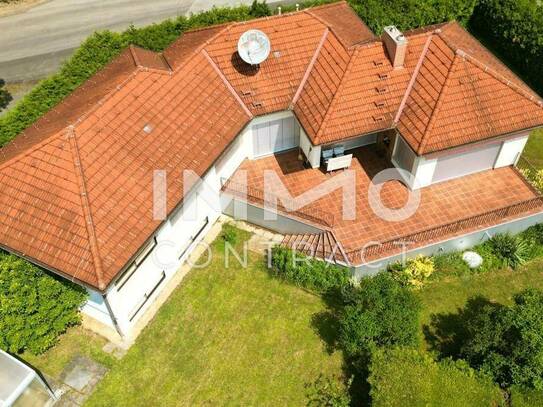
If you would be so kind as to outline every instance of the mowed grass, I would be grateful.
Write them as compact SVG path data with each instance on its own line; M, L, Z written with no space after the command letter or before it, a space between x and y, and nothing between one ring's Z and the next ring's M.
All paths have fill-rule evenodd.
M213 260L207 267L192 270L123 359L115 365L98 387L88 402L90 406L209 405L305 405L307 392L306 385L315 381L320 374L342 376L343 360L340 351L330 352L319 331L332 329L317 322L328 309L321 298L274 278L266 271L264 257L251 252L247 268L243 268L231 258L230 268L224 266L224 245L220 237L212 246ZM245 232L238 232L243 240L249 237Z
M85 356L109 368L114 365L116 359L102 350L102 348L108 341L100 336L79 326L71 328L59 338L59 343L46 352L40 355L33 355L28 352L18 355L25 361L41 372L58 379L64 369L76 355L80 355Z
M512 304L513 296L523 290L529 288L543 289L543 259L537 259L513 271L509 269L478 274L470 274L463 276L442 277L438 280L429 282L419 293L423 303L422 322L425 326L430 323L432 315L454 313L464 307L469 297L482 296L493 302L497 302L506 305Z
M532 132L530 136L524 151L523 156L534 166L539 169L543 169L543 129Z

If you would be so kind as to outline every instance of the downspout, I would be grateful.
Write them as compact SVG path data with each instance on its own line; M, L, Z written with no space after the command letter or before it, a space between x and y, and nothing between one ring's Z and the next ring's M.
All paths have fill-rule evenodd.
M124 339L125 337L121 330L117 320L114 314L109 302L107 298L107 294L102 294L106 308L107 308L111 318L114 325L115 329L120 336Z

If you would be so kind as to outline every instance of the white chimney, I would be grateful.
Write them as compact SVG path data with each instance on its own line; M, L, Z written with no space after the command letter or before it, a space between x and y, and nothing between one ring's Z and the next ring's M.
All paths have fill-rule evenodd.
M398 28L394 26L388 26L384 27L384 31L382 37L382 39L385 45L390 59L394 68L402 68L404 64L405 57L407 49L408 40Z

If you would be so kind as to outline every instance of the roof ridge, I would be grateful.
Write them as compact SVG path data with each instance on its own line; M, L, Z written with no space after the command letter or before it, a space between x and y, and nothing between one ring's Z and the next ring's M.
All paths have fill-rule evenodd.
M434 32L428 36L428 37L423 48L423 50L420 56L412 76L409 82L395 117L394 120L394 124L397 124L405 107L405 106L413 88L421 68L425 58L434 36Z
M348 4L345 0L332 3L328 4L322 6L312 7L302 10L302 12L307 14L317 20L331 31L336 37L343 47L347 48L351 48L353 46L347 47L346 45L339 35L337 34L335 29L324 19L313 12L313 10L318 9L329 8L332 6L336 7L341 4Z
M440 109L443 102L443 98L445 91L448 87L451 77L457 62L458 57L458 53L455 53L444 82L439 94L438 99L434 108L432 114L421 139L419 146L417 150L418 155L421 155L428 141L428 135L434 127L437 115Z
M137 67L142 66L136 53L135 48L133 44L129 44L129 49L132 57L134 61L135 66Z
M39 149L44 146L52 142L54 139L59 137L65 129L65 126L61 131L57 132L46 138L37 144L32 146L33 148L22 151L18 154L15 155L6 161L0 164L0 171L5 168L16 162ZM3 151L3 147L0 147L0 154L5 155ZM12 142L16 141L18 137L25 133L23 132L16 137Z
M224 32L229 30L235 23L231 22L216 26L214 27L219 27L224 25L224 27L207 40L198 46L191 54L193 57L199 53L203 50L213 41L219 36L223 34ZM177 72L185 67L191 62L192 58L186 58L186 60L176 68L173 72ZM169 61L167 65L170 65ZM182 37L178 38L181 39ZM169 48L168 47L165 51Z
M247 107L223 73L210 56L205 49L201 49L201 53L212 67L224 84L240 105L249 118L251 119L255 116L251 112Z
M310 61L298 88L289 106L289 109L292 110L297 102L310 75L326 40L330 31L328 27L325 27L325 29L312 58Z
M476 103L479 108L480 109L485 111L488 112L488 108L484 107L478 90L476 86L475 85L475 81L469 81L472 90L474 94L474 99ZM492 134L496 132L496 128L492 120L488 120L486 115L484 115L482 120L484 120L485 124L492 130ZM465 59L463 59L463 64L464 72L469 75L469 72L467 64L469 62Z
M531 94L521 87L508 79L493 69L481 62L477 59L464 51L458 47L457 53L460 57L476 66L478 68L489 74L493 77L524 97L538 106L543 108L543 100Z
M6 167L30 154L37 149L49 143L54 139L65 132L68 127L72 126L76 127L80 122L91 114L104 104L104 102L113 96L117 92L139 72L144 70L143 68L136 65L134 70L128 77L113 88L100 99L91 106L73 122L68 123L57 132L51 135L40 142L32 146L32 148L24 150L10 158L9 160L3 163L0 163L0 170ZM54 109L80 87L87 83L93 77L90 77L75 89L67 96L61 100L58 104L49 109L46 113ZM17 141L19 137L24 136L27 129L36 125L37 121L35 121L9 143L6 146ZM3 154L3 147L0 147L0 154ZM166 71L160 71L164 74L168 74ZM44 116L42 115L40 119Z
M76 137L75 128L72 124L66 128L66 135L69 142L74 167L74 171L80 191L80 196L87 233L89 241L89 245L92 256L99 289L103 289L106 287L103 277L103 272L101 256L100 256L96 233L91 210L81 161ZM76 278L77 272L73 276L74 280Z
M344 80L347 75L351 70L355 59L359 52L359 48L354 48L351 57L343 75L342 75L340 83L336 92L335 93L333 98L327 109L320 126L315 137L315 141L318 145L319 139L322 135L324 125L327 121L336 104L340 94L343 89L344 85Z

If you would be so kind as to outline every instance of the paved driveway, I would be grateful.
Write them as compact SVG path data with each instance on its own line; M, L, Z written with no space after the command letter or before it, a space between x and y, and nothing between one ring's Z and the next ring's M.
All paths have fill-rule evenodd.
M139 27L168 18L208 9L215 5L219 6L249 4L252 0L75 0L52 0L20 13L0 18L0 77L10 82L40 78L55 71L58 67L88 35L95 31L104 29L123 30L132 23Z

